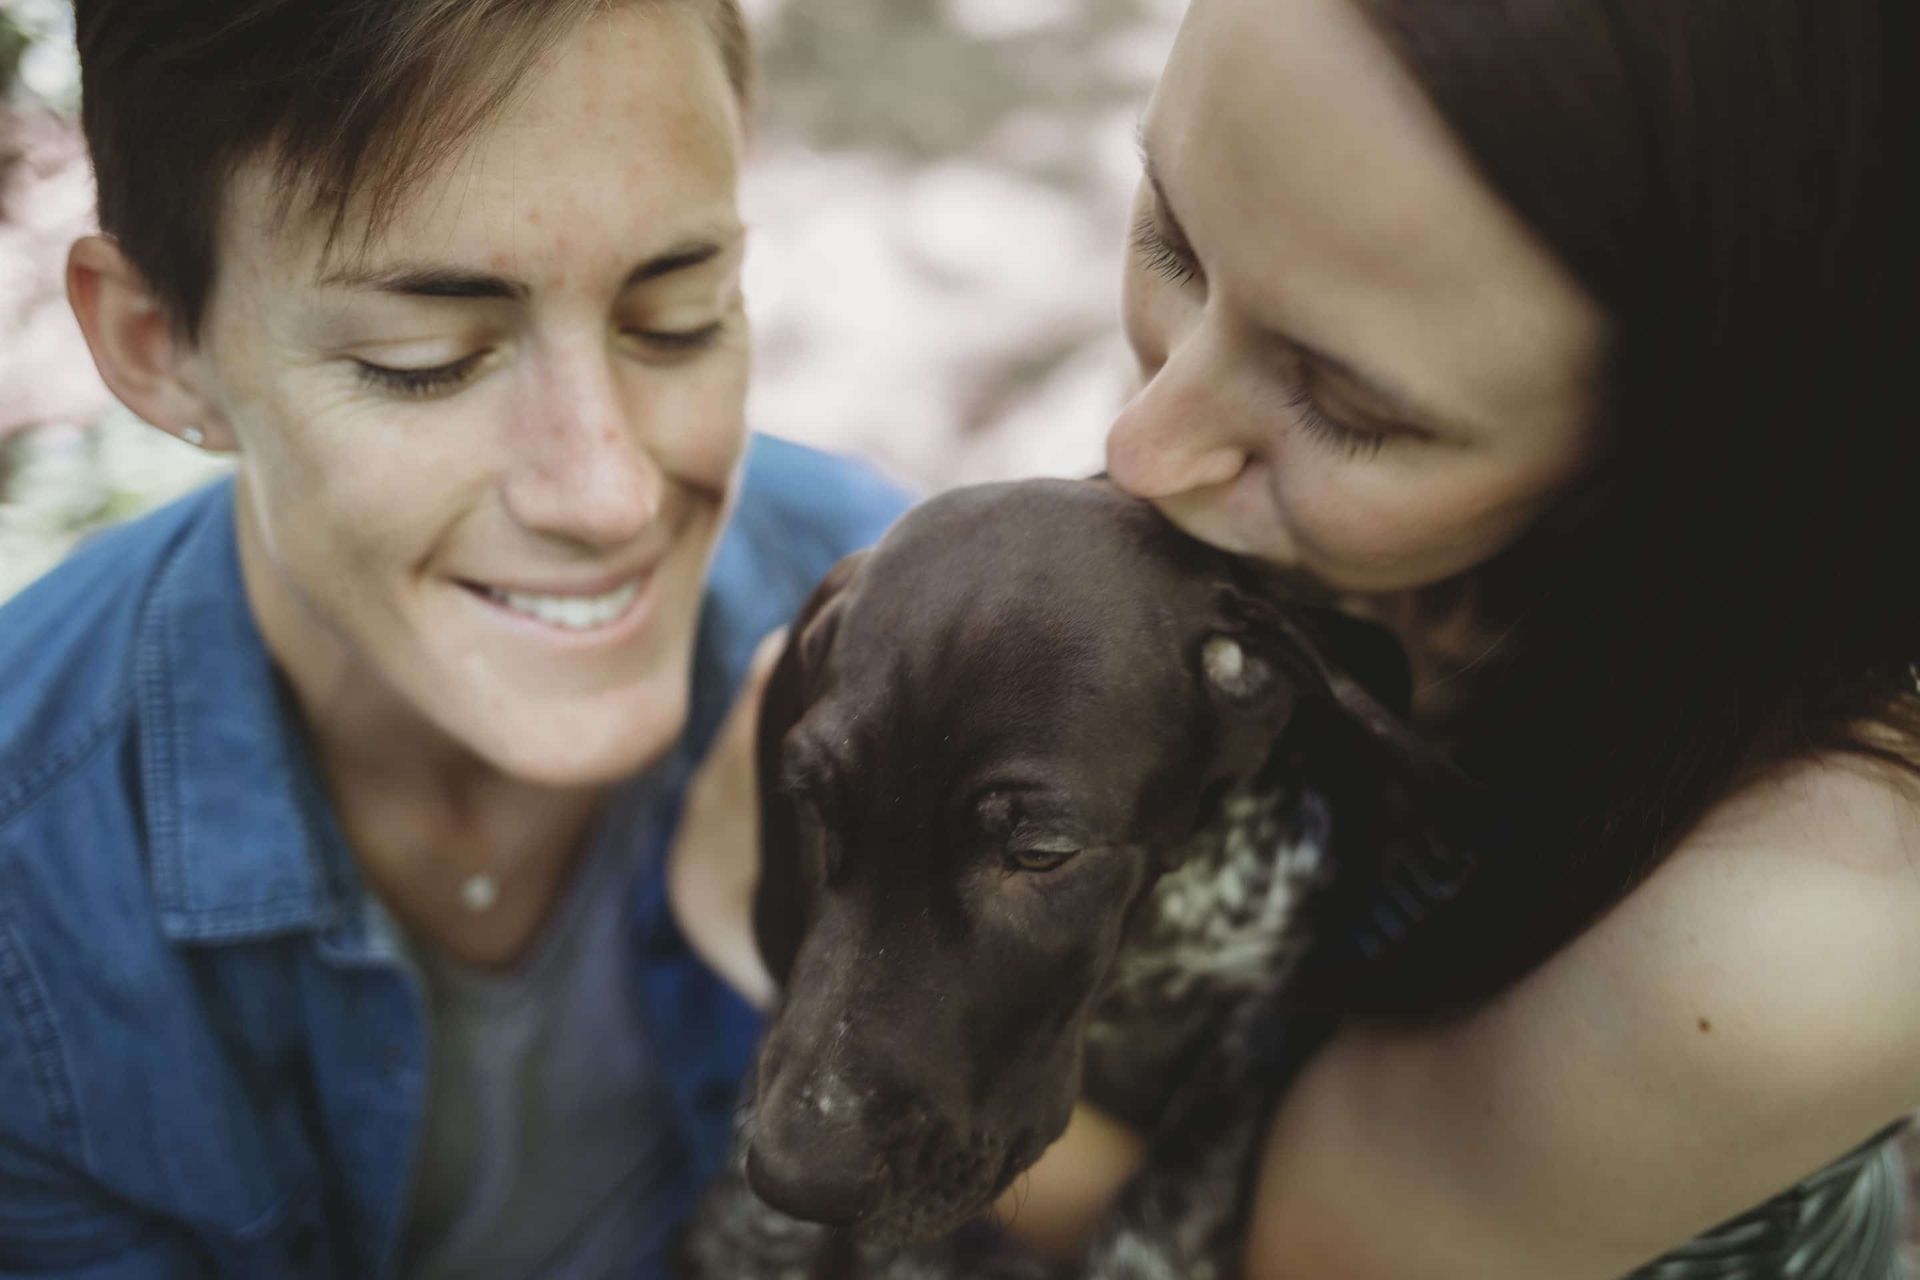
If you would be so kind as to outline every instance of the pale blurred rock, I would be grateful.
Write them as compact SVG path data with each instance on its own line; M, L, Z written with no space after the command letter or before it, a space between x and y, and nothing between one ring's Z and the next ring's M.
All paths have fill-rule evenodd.
M54 564L86 534L176 497L230 469L227 460L187 446L116 407L86 427L60 426L37 430L11 442L15 473L8 499L0 502L0 600L8 597Z
M64 270L67 248L75 236L91 228L93 193L90 170L76 129L69 120L45 111L10 111L0 107L0 144L15 156L0 177L0 439L35 425L82 425L97 419L113 403L97 374L64 294Z

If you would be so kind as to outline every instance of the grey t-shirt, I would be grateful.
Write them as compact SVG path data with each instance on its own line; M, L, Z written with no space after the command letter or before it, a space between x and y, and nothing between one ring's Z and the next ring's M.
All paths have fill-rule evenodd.
M508 976L476 973L414 944L410 953L425 983L430 1015L430 1069L425 1134L409 1212L402 1274L412 1280L581 1280L630 1275L658 1246L674 1178L670 1103L642 1029L627 930L644 824L632 810L651 799L651 788L637 787L615 794L582 856L581 865L525 966Z

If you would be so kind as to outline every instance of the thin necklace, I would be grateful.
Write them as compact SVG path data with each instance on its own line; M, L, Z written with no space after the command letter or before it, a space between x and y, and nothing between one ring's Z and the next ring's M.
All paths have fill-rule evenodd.
M538 842L530 844L507 857L498 859L493 866L470 872L460 873L458 897L463 907L476 914L487 913L499 903L505 881L542 855L542 847ZM571 835L574 843L590 838L601 817L602 807L597 801L594 808Z
M467 875L460 887L460 898L463 905L473 913L483 913L491 909L498 901L500 890L498 877L492 870L484 870Z
M509 858L499 865L468 873L462 877L459 888L459 899L464 907L475 914L482 914L492 909L500 900L503 881L538 856L538 846L530 846L516 857Z
M537 856L537 847L530 846L517 856L502 860L493 866L470 872L458 873L461 877L458 892L460 902L468 910L477 914L488 912L499 902L504 881Z

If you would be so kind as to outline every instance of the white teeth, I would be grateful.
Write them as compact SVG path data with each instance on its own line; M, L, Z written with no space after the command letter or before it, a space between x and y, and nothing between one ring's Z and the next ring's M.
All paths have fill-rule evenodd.
M608 625L623 615L639 594L642 584L636 580L604 595L592 597L551 596L488 590L489 597L513 611L553 626L572 631L585 631Z

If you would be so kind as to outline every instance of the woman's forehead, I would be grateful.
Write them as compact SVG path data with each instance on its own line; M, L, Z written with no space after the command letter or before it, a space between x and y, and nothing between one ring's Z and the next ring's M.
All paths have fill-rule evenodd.
M671 244L738 234L735 200L740 148L739 111L718 52L701 22L678 7L631 6L612 10L564 37L525 75L513 97L470 138L398 194L388 214L370 223L367 201L352 202L338 231L284 203L272 165L265 160L241 166L229 188L221 257L249 258L312 284L329 277L375 275L396 264L432 261L554 284L630 269L636 253L663 251Z
M1587 364L1603 330L1602 318L1558 262L1484 181L1423 92L1356 5L1343 0L1195 0L1148 114L1144 135L1153 167L1184 230L1207 261L1209 283L1254 321L1366 367L1369 349L1393 357L1392 382L1465 422L1504 421L1586 393Z

